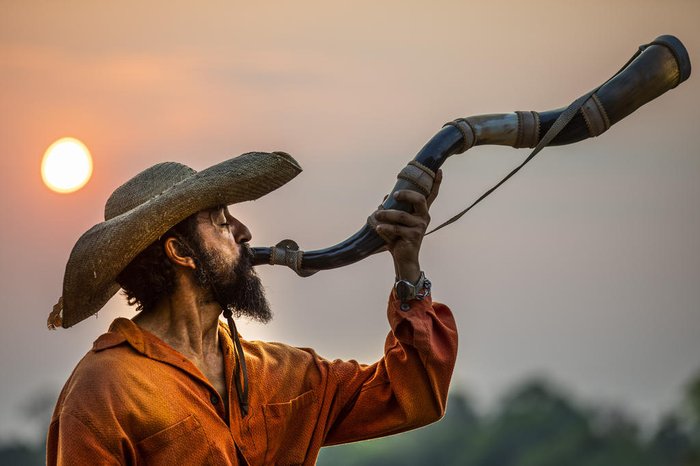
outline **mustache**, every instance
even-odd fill
[[[252,270],[253,266],[254,254],[251,247],[248,243],[242,243],[241,245],[239,263],[242,268],[248,269]]]

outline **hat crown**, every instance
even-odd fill
[[[190,177],[198,172],[187,166],[174,162],[162,162],[146,169],[123,184],[112,193],[105,205],[105,220],[109,220],[133,209],[153,199],[185,179]]]

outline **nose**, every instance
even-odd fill
[[[252,235],[250,231],[247,226],[238,220],[233,218],[228,221],[232,222],[234,227],[233,230],[234,239],[238,244],[250,242]]]

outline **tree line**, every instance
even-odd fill
[[[322,449],[318,466],[348,466],[352,465],[375,466],[405,465],[466,466],[700,466],[700,372],[687,386],[683,404],[663,417],[653,429],[643,429],[641,425],[618,408],[581,406],[560,390],[543,380],[531,380],[519,385],[491,412],[480,416],[463,393],[452,393],[445,417],[440,422],[417,430],[386,438]]]
[[[389,466],[393,465],[480,466],[700,466],[700,372],[686,386],[683,403],[674,410],[664,415],[652,429],[644,429],[640,423],[616,407],[585,407],[546,380],[536,379],[519,384],[489,413],[479,414],[464,392],[452,392],[444,419],[427,427],[391,437],[322,449],[318,462],[319,466]],[[53,405],[54,399],[43,394],[26,410],[27,422],[40,422],[44,427],[41,437],[34,442],[17,441],[0,444],[0,464],[20,466],[45,464],[44,436]]]

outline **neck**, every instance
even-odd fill
[[[205,298],[199,293],[195,293],[179,288],[169,297],[160,301],[155,308],[137,316],[132,320],[142,328],[152,333],[179,352],[187,356],[197,358],[212,354],[219,354],[220,350],[218,332],[218,323],[221,310],[217,302],[212,299]]]

